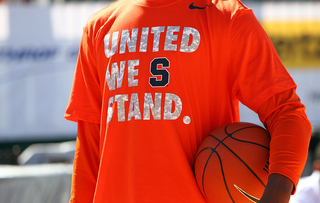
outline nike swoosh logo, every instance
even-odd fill
[[[255,203],[258,203],[259,199],[249,194],[240,188],[236,185],[233,186],[242,194],[251,201]]]
[[[207,4],[203,7],[194,6],[193,4],[195,3],[191,3],[189,6],[189,9],[205,9],[207,7],[212,7],[208,5]]]

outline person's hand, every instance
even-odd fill
[[[270,174],[269,179],[262,197],[258,203],[288,203],[290,199],[290,196],[292,192],[294,185],[292,181],[288,178],[282,175],[278,174]]]

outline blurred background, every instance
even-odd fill
[[[79,0],[0,0],[0,203],[57,203],[68,202],[71,183],[71,177],[76,135],[76,124],[65,120],[63,117],[69,98],[83,26],[92,14],[108,5],[113,1]],[[265,1],[243,0],[244,4],[251,8],[271,39],[283,63],[298,85],[298,93],[307,108],[306,112],[313,126],[313,133],[310,145],[308,161],[302,176],[310,175],[312,171],[312,153],[320,135],[320,1]],[[256,115],[241,104],[241,120],[262,125]]]

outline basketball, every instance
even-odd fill
[[[194,170],[197,183],[203,195],[212,203],[247,203],[258,202],[262,195],[267,182],[268,172],[268,167],[270,135],[267,130],[257,125],[243,122],[238,122],[219,127],[203,140],[198,150]]]

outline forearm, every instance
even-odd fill
[[[276,173],[281,174],[288,177],[294,184],[294,190],[298,183],[301,174],[304,168],[307,159],[309,142],[310,142],[311,128],[308,123],[304,118],[299,115],[292,115],[284,115],[279,118],[274,127],[270,128],[271,137],[270,150],[270,156],[269,160],[270,164],[270,173]]]
[[[286,177],[282,175],[278,174],[271,174],[269,177],[268,182],[267,184],[263,195],[259,202],[260,203],[287,203],[289,202],[291,193],[294,185],[292,181]]]
[[[273,131],[273,136],[272,142],[270,148],[270,175],[262,198],[258,203],[288,203],[291,195],[294,191],[297,184],[305,163],[307,154],[307,149],[308,143],[306,143],[308,139],[305,137],[309,133],[308,129],[302,125],[296,120],[289,120],[287,121],[282,121]]]
[[[259,115],[262,122],[263,121],[271,136],[270,149],[270,159],[269,157],[270,166],[269,170],[271,175],[269,177],[268,183],[260,203],[277,203],[288,203],[290,196],[294,192],[305,164],[307,158],[308,150],[311,134],[311,126],[304,111],[305,107],[300,102],[300,100],[293,89],[278,94],[271,98],[262,105],[259,110]]]
[[[308,153],[308,148],[311,136],[311,125],[305,113],[305,108],[296,94],[294,89],[290,89],[273,96],[261,106],[258,113],[261,120],[263,122],[270,133],[271,137],[270,148],[270,173],[276,173],[281,174],[289,178],[296,186],[304,167]]]
[[[81,121],[78,121],[78,126],[77,141],[75,153],[73,172],[72,179],[71,196],[70,203],[76,203],[81,201],[81,203],[88,203],[93,201],[97,175],[99,166],[99,131],[100,125],[98,124]]]

